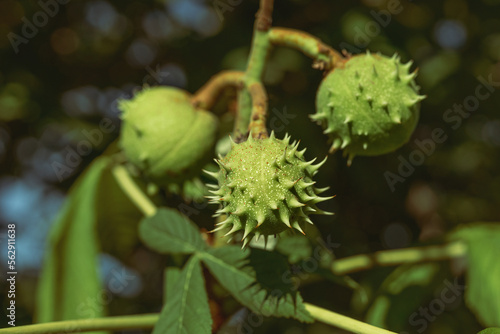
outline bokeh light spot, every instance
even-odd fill
[[[61,99],[61,103],[65,112],[70,116],[75,117],[93,115],[96,111],[95,104],[99,97],[100,93],[96,87],[92,86],[86,86],[74,90],[66,91],[63,95]]]
[[[156,57],[157,49],[146,40],[138,39],[133,42],[130,46],[126,52],[125,57],[128,63],[133,66],[140,67],[144,67],[150,64],[154,59]]]
[[[444,20],[439,22],[438,22],[435,28],[434,33],[436,40],[441,47],[447,49],[457,49],[461,47],[465,44],[467,36],[467,32],[465,27],[462,22],[453,20]]]
[[[87,4],[86,9],[85,17],[87,22],[93,27],[101,31],[106,33],[110,32],[113,28],[116,22],[118,16],[115,10],[108,2],[104,1],[95,1]]]

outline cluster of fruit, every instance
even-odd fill
[[[274,235],[291,227],[302,232],[301,224],[312,223],[308,216],[312,214],[329,214],[317,208],[316,204],[329,198],[317,196],[325,190],[314,186],[313,176],[321,165],[304,159],[305,150],[299,151],[297,142],[290,142],[290,138],[278,139],[272,133],[269,137],[256,139],[249,133],[247,140],[237,144],[232,141],[230,151],[218,160],[219,173],[210,173],[219,183],[213,186],[211,201],[221,205],[216,215],[225,215],[225,220],[221,221],[216,229],[227,230],[227,236],[242,230],[244,245],[254,237]],[[419,88],[414,81],[415,73],[410,73],[411,63],[402,64],[397,56],[390,57],[368,53],[347,58],[326,75],[318,89],[316,103],[317,112],[309,117],[322,126],[332,144],[331,152],[340,149],[349,157],[349,164],[355,155],[378,155],[393,151],[408,141],[416,125],[419,115],[419,103],[423,98],[418,92]],[[120,104],[123,121],[120,143],[129,161],[151,180],[162,185],[182,182],[198,174],[214,153],[219,121],[211,112],[193,106],[190,94],[177,88],[169,87],[154,87],[140,92],[133,99]]]

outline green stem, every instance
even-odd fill
[[[422,247],[417,247],[392,250],[380,251],[370,254],[357,255],[335,260],[331,266],[331,271],[336,275],[345,275],[351,273],[370,269],[377,266],[391,266],[432,261],[447,260],[447,259],[465,257],[467,250],[466,244],[459,242],[454,242],[443,245]]]
[[[273,0],[260,0],[260,6],[256,18],[251,49],[247,67],[244,78],[245,86],[239,95],[238,106],[238,114],[235,122],[234,133],[234,137],[238,140],[246,134],[250,129],[252,112],[258,104],[251,100],[256,97],[250,94],[250,87],[257,85],[262,85],[261,80],[265,67],[266,59],[270,48],[270,44],[268,34],[271,25],[272,17]],[[251,133],[255,137],[267,137],[267,131],[263,132],[261,124],[263,122],[265,127],[265,116],[267,112],[267,96],[266,98],[265,110],[254,111],[254,114],[259,114],[259,120],[257,128]]]
[[[71,320],[29,325],[0,329],[0,334],[21,334],[57,334],[70,332],[74,333],[107,330],[145,329],[149,329],[153,328],[159,318],[159,314],[145,314],[147,315],[120,316],[79,320]],[[366,334],[395,334],[395,333],[376,327],[308,303],[305,303],[306,308],[315,320],[355,333]]]
[[[265,126],[267,111],[267,96],[263,88],[261,81],[265,66],[267,56],[272,45],[284,46],[296,49],[315,60],[313,67],[323,70],[329,70],[344,63],[345,59],[339,52],[330,47],[314,36],[298,30],[283,28],[271,28],[273,0],[261,0],[255,23],[253,39],[247,68],[243,80],[245,85],[239,95],[238,102],[238,112],[234,127],[234,136],[238,142],[244,140],[247,130],[252,132],[252,136],[256,138],[263,138],[268,136]]]
[[[274,45],[288,47],[300,51],[309,57],[315,60],[314,67],[321,70],[329,70],[344,63],[344,58],[340,53],[321,41],[321,40],[309,34],[299,30],[284,28],[272,28],[269,32],[269,42]]]
[[[125,167],[121,165],[118,165],[113,168],[112,172],[118,184],[123,191],[136,206],[142,211],[145,216],[152,216],[157,212],[157,208],[153,202],[144,193],[138,185],[134,181]]]
[[[239,142],[244,141],[247,133],[250,122],[251,112],[251,98],[248,91],[244,88],[238,95],[238,109],[234,125],[233,134],[234,141],[238,143]]]
[[[348,317],[325,309],[319,307],[308,303],[304,303],[306,308],[315,320],[355,333],[362,334],[397,334],[394,332],[379,328],[371,325]]]
[[[61,321],[6,328],[0,329],[0,334],[52,334],[71,333],[86,332],[106,330],[115,330],[113,331],[132,329],[152,329],[159,318],[159,314],[143,314],[145,315],[123,316],[74,320]]]

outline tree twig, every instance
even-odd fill
[[[274,0],[260,0],[260,3],[259,10],[256,15],[256,29],[260,31],[264,31],[265,32],[269,30],[272,24],[272,15],[274,3]]]

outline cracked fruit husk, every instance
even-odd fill
[[[191,95],[183,90],[173,87],[160,86],[143,90],[130,100],[122,100],[119,105],[122,115],[123,122],[120,137],[120,145],[129,161],[139,168],[146,177],[159,184],[180,183],[198,174],[213,154],[218,126],[218,119],[208,111],[194,108],[190,102]]]

